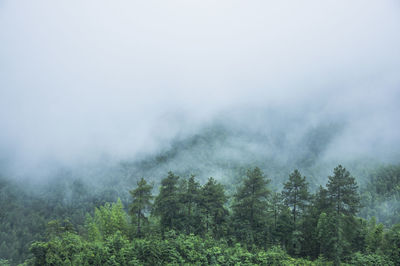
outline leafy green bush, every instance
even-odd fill
[[[352,265],[356,265],[365,266],[363,265],[370,266],[387,266],[396,265],[391,261],[390,261],[388,257],[383,255],[373,254],[363,254],[359,252],[353,254],[352,259],[348,262]]]

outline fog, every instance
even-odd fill
[[[250,156],[264,158],[266,153],[283,164],[289,163],[291,154],[302,149],[300,144],[312,129],[333,127],[337,129],[319,154],[318,162],[350,160],[365,157],[386,161],[399,160],[400,142],[400,33],[400,5],[398,1],[281,1],[273,3],[262,1],[4,1],[0,2],[0,159],[2,172],[18,176],[44,175],[53,168],[95,163],[99,160],[135,161],[167,151],[179,141],[188,139],[214,125],[223,125],[225,135],[234,132],[211,153],[207,152],[201,161],[195,156],[185,167],[193,167],[193,162],[198,160],[198,167],[207,166],[207,160]],[[192,153],[187,151],[174,161],[183,164]],[[164,170],[178,166],[168,163]]]

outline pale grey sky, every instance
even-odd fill
[[[240,108],[257,107],[291,112],[304,111],[304,115],[322,122],[325,118],[342,116],[350,125],[332,147],[332,154],[339,152],[370,152],[376,149],[381,151],[400,148],[399,120],[400,112],[400,5],[399,1],[239,1],[39,1],[22,1],[0,0],[0,158],[34,167],[44,160],[71,162],[94,158],[105,153],[118,158],[132,157],[139,152],[155,151],[178,133],[194,131],[223,112]],[[245,119],[252,119],[251,112]]]

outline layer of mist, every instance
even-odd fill
[[[245,4],[238,1],[176,1],[118,2],[96,1],[59,3],[52,1],[0,1],[0,164],[3,175],[13,178],[45,183],[65,172],[88,179],[115,179],[121,176],[134,179],[141,175],[157,180],[169,170],[186,175],[192,172],[203,179],[209,176],[222,180],[240,175],[235,169],[259,164],[276,184],[294,168],[300,168],[315,184],[320,183],[339,162],[355,169],[354,162],[398,162],[400,139],[399,129],[400,69],[400,8],[397,1],[366,2],[362,1],[319,1],[267,3],[252,1]]]

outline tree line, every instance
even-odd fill
[[[161,181],[158,194],[153,196],[154,185],[141,178],[130,192],[131,202],[126,213],[121,201],[96,208],[93,215],[87,214],[84,231],[77,233],[70,221],[53,221],[48,225],[46,241],[34,242],[31,246],[32,258],[26,261],[26,265],[57,265],[61,264],[102,265],[154,265],[177,264],[250,265],[255,264],[274,265],[281,264],[304,265],[337,265],[345,263],[360,265],[400,265],[400,223],[389,229],[372,219],[368,221],[356,216],[361,207],[358,186],[353,176],[340,164],[334,170],[325,187],[321,186],[315,193],[310,193],[308,181],[298,170],[294,170],[284,184],[281,192],[271,190],[270,181],[258,167],[249,170],[234,194],[230,197],[226,194],[225,187],[213,178],[209,178],[202,186],[193,175],[186,179],[171,172]]]
[[[232,243],[238,242],[243,244],[250,249],[262,247],[266,249],[274,245],[278,245],[285,249],[290,255],[316,258],[321,255],[338,263],[352,252],[363,251],[362,247],[367,247],[367,243],[359,243],[362,233],[351,229],[363,222],[355,216],[360,207],[360,199],[355,180],[346,169],[340,165],[334,169],[334,174],[329,177],[326,188],[320,187],[316,194],[310,194],[306,179],[298,170],[294,170],[289,176],[289,180],[285,183],[281,192],[272,192],[268,185],[270,181],[258,167],[248,170],[245,178],[233,196],[230,208],[226,204],[228,199],[223,186],[211,177],[202,187],[193,176],[179,183],[179,177],[171,172],[161,182],[160,191],[152,204],[152,186],[147,184],[146,180],[142,179],[138,182],[137,188],[131,191],[133,200],[130,211],[133,221],[137,224],[136,231],[136,236],[143,237],[142,226],[148,224],[148,219],[145,215],[146,212],[158,218],[161,235],[170,230],[187,234],[191,233],[202,236],[209,234],[215,239],[228,238]]]

